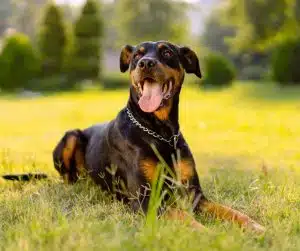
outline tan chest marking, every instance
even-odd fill
[[[182,159],[184,160],[180,160],[175,166],[175,168],[177,175],[178,179],[179,179],[183,182],[187,182],[191,179],[194,174],[194,169],[192,161],[188,159]]]
[[[140,166],[148,182],[152,182],[155,178],[156,172],[156,168],[158,163],[155,161],[151,159],[145,159],[140,162]]]
[[[194,169],[192,161],[188,159],[183,159],[175,165],[175,169],[177,176],[178,180],[179,178],[183,183],[187,182],[191,179],[194,174]],[[151,159],[145,159],[140,162],[140,166],[148,182],[152,182],[155,178],[158,162]]]
[[[67,169],[69,170],[70,168],[70,162],[73,155],[74,151],[76,147],[77,139],[76,137],[72,135],[73,136],[68,137],[66,141],[65,147],[63,149],[62,155],[64,164]]]
[[[171,110],[173,102],[173,98],[172,98],[168,100],[167,99],[167,104],[156,111],[154,113],[156,117],[160,120],[168,120],[169,118],[169,114]]]

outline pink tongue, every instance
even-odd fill
[[[159,107],[163,98],[163,94],[162,91],[161,86],[159,83],[146,81],[145,80],[143,88],[142,95],[138,103],[142,111],[149,113],[156,111]]]

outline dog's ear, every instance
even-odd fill
[[[179,47],[179,54],[181,63],[183,67],[187,73],[193,73],[200,78],[202,77],[199,61],[197,56],[195,52],[189,48],[187,47]]]
[[[130,45],[127,45],[123,47],[120,55],[120,69],[122,73],[126,72],[128,70],[132,56],[133,52],[135,47],[134,47]]]

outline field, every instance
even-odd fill
[[[92,124],[114,118],[115,114],[127,103],[127,90],[110,91],[98,90],[60,94],[32,99],[23,99],[11,96],[0,96],[0,174],[33,171],[41,171],[50,175],[51,180],[24,184],[6,182],[0,179],[0,250],[231,250],[300,250],[300,89],[292,88],[284,89],[268,84],[247,84],[243,83],[222,91],[205,91],[186,85],[182,91],[180,107],[181,128],[194,154],[203,189],[208,197],[238,209],[248,214],[264,225],[268,229],[265,235],[259,236],[241,230],[234,224],[226,223],[201,215],[196,217],[211,230],[208,234],[192,231],[188,226],[175,222],[160,221],[155,233],[144,227],[144,217],[132,214],[120,203],[112,202],[96,187],[88,181],[83,181],[73,186],[63,184],[52,166],[51,151],[65,130],[72,128],[83,128]]]

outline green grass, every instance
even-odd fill
[[[208,197],[238,209],[248,214],[264,225],[268,230],[264,236],[257,237],[253,233],[241,231],[235,224],[226,223],[201,215],[196,218],[211,230],[209,233],[199,233],[180,223],[160,221],[155,235],[145,227],[145,219],[140,215],[134,215],[121,203],[113,202],[91,183],[84,180],[73,186],[64,185],[60,180],[52,165],[51,151],[65,130],[72,128],[83,128],[97,122],[112,119],[126,103],[128,95],[126,90],[114,91],[89,91],[22,100],[7,96],[0,98],[0,174],[33,171],[47,172],[51,177],[51,181],[22,184],[0,181],[0,250],[231,250],[300,250],[300,115],[300,88],[281,89],[270,84],[241,84],[225,90],[204,92],[187,85],[183,88],[180,104],[180,117],[182,130],[194,154],[203,189]]]

